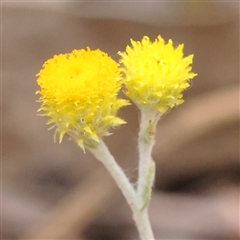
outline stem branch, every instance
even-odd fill
[[[138,196],[141,200],[141,205],[147,207],[146,200],[146,193],[151,192],[149,188],[152,188],[153,180],[154,180],[154,176],[152,172],[154,167],[154,163],[151,156],[153,147],[155,143],[155,135],[156,127],[157,123],[160,118],[161,115],[157,112],[146,109],[140,109],[141,111],[141,118],[139,136],[138,142],[139,150],[139,160],[138,179],[138,183],[137,192]]]
[[[149,220],[147,209],[142,211],[139,199],[137,193],[127,178],[125,174],[109,151],[107,147],[101,139],[95,148],[88,148],[97,159],[102,162],[109,172],[115,181],[122,192],[132,210],[133,214],[133,218],[136,224],[139,233],[142,240],[155,240]]]
[[[135,190],[127,178],[125,174],[121,168],[117,163],[105,144],[101,139],[100,141],[96,146],[96,148],[88,148],[92,153],[99,161],[103,163],[103,164],[106,168],[115,181],[118,187],[119,187],[127,201],[130,206],[133,206],[134,209],[139,207],[139,205]]]

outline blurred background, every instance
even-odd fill
[[[89,152],[85,154],[71,141],[66,137],[61,145],[53,143],[53,131],[47,131],[46,119],[36,115],[38,110],[36,75],[46,60],[57,54],[70,52],[74,49],[86,48],[99,49],[106,52],[113,58],[118,60],[117,52],[124,50],[130,39],[139,40],[146,35],[153,40],[160,34],[165,40],[172,39],[176,45],[185,43],[185,54],[194,54],[193,71],[199,74],[194,79],[190,88],[184,93],[185,103],[163,116],[159,123],[153,155],[157,165],[156,180],[149,212],[156,239],[239,239],[239,70],[239,1],[233,1],[119,1],[39,2],[29,1],[21,2],[1,1],[2,65],[2,234],[2,239],[61,239],[104,240],[139,239],[131,215],[130,209],[105,169]],[[119,114],[129,123],[115,130],[114,134],[105,139],[111,151],[133,184],[137,173],[137,153],[138,111],[133,105],[122,110]]]

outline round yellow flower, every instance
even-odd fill
[[[193,54],[183,58],[183,49],[184,45],[182,44],[175,48],[173,46],[172,40],[169,40],[167,44],[159,35],[154,42],[151,42],[148,37],[144,36],[141,42],[131,40],[132,46],[127,46],[125,52],[118,52],[121,57],[120,62],[123,64],[122,71],[125,75],[125,83],[126,89],[125,94],[139,107],[147,107],[152,110],[156,110],[164,114],[168,109],[183,103],[182,94],[183,90],[189,87],[189,80],[198,74],[191,72],[191,66],[193,58]]]
[[[68,54],[61,54],[53,57],[45,62],[42,69],[37,75],[37,82],[41,89],[37,93],[41,95],[39,101],[42,104],[39,110],[44,112],[42,115],[50,117],[48,123],[53,125],[51,126],[56,128],[55,135],[59,135],[59,142],[61,142],[63,137],[67,132],[84,150],[84,145],[91,147],[102,137],[109,134],[108,129],[125,123],[125,121],[117,117],[117,113],[120,108],[129,104],[126,100],[117,98],[118,93],[121,87],[122,83],[117,63],[105,53],[99,50],[90,50],[88,47],[87,50],[75,50]]]

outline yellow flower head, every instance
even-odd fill
[[[144,36],[141,42],[131,40],[132,46],[126,46],[126,52],[118,52],[121,57],[120,61],[123,65],[122,71],[125,75],[126,95],[139,107],[147,107],[153,110],[157,110],[161,113],[165,113],[168,109],[183,103],[182,94],[183,90],[189,87],[189,79],[191,79],[198,74],[191,72],[191,66],[193,58],[193,54],[183,58],[183,49],[184,45],[182,44],[175,48],[174,49],[172,40],[169,40],[167,44],[159,35],[154,42],[150,41],[148,37]]]
[[[59,135],[59,142],[61,142],[63,137],[67,132],[84,150],[84,145],[93,147],[94,143],[98,142],[101,137],[109,134],[108,129],[125,123],[126,122],[116,116],[119,109],[129,103],[125,100],[117,98],[122,82],[117,63],[105,53],[99,50],[88,50],[75,50],[71,53],[67,54],[61,54],[50,59],[45,62],[42,69],[37,75],[37,82],[41,89],[37,93],[41,95],[39,100],[42,104],[39,110],[44,112],[42,115],[49,117],[48,124],[52,124],[56,128],[55,135]]]

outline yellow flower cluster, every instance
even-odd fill
[[[123,64],[122,71],[125,75],[124,84],[125,82],[126,89],[125,94],[139,107],[146,107],[152,110],[156,110],[162,113],[166,112],[168,109],[183,103],[182,94],[183,90],[189,87],[189,79],[192,79],[196,74],[190,71],[193,58],[193,54],[183,58],[183,44],[179,45],[176,49],[170,39],[167,44],[159,35],[154,42],[151,42],[148,37],[144,36],[141,42],[131,40],[132,46],[127,46],[125,52],[118,52],[121,57],[120,62]]]
[[[127,46],[125,52],[119,52],[121,59],[122,67],[105,53],[99,50],[92,50],[88,48],[85,50],[75,50],[68,54],[62,54],[55,56],[44,63],[43,67],[37,75],[37,82],[41,89],[37,92],[40,96],[39,101],[41,104],[39,111],[42,111],[44,116],[49,116],[48,124],[51,124],[55,131],[54,139],[58,135],[60,143],[64,135],[68,133],[84,150],[84,146],[94,147],[101,137],[108,135],[109,128],[117,126],[126,122],[117,116],[118,110],[124,106],[129,105],[129,101],[117,97],[123,83],[125,86],[125,94],[140,108],[145,108],[162,113],[165,113],[168,109],[183,103],[182,94],[183,90],[189,87],[189,80],[198,74],[191,72],[191,67],[193,54],[183,58],[183,43],[175,48],[171,40],[166,43],[159,35],[153,43],[146,36],[139,42],[131,40],[132,46]],[[124,77],[120,76],[122,71]]]
[[[39,100],[42,104],[39,110],[44,112],[42,115],[50,117],[48,123],[53,125],[51,126],[56,128],[55,135],[59,135],[59,141],[61,142],[64,135],[69,134],[84,150],[84,145],[91,147],[103,136],[108,135],[108,131],[110,127],[114,127],[125,123],[125,121],[117,117],[117,113],[120,108],[129,104],[127,100],[121,99],[117,96],[122,84],[119,68],[117,63],[105,53],[98,50],[74,50],[72,53],[55,56],[44,63],[42,70],[37,75],[37,82],[41,89],[37,93],[41,95]]]

